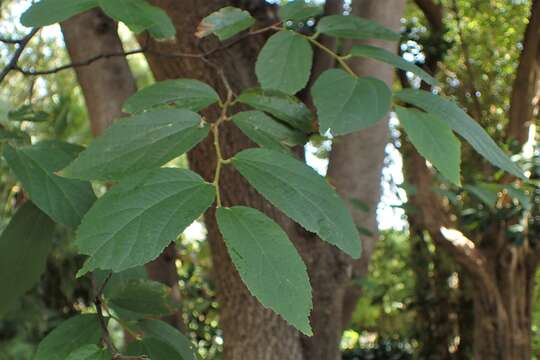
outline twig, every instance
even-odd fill
[[[118,354],[118,351],[112,342],[103,313],[102,305],[102,301],[101,297],[106,286],[112,275],[112,272],[109,273],[97,291],[95,297],[94,302],[96,309],[98,321],[102,331],[102,339],[105,345],[110,352],[114,355]]]
[[[34,35],[41,29],[39,28],[33,28],[28,35],[27,35],[19,41],[17,42],[18,46],[13,56],[9,62],[6,67],[4,67],[0,73],[0,83],[2,82],[9,72],[15,69],[20,58],[25,48]]]
[[[17,39],[12,39],[8,38],[0,37],[0,42],[7,44],[20,44],[24,39],[25,38]]]

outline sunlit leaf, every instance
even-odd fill
[[[293,0],[295,1],[290,1],[283,5],[279,9],[279,17],[284,21],[290,20],[293,21],[301,21],[318,16],[324,11],[320,5],[316,5],[312,3],[306,3],[305,0]]]
[[[197,31],[195,35],[200,38],[207,36],[214,33],[221,41],[225,40],[252,26],[255,20],[248,12],[234,7],[227,6],[215,12],[204,18],[198,26]]]

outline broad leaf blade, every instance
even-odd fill
[[[144,88],[129,98],[124,105],[124,111],[131,113],[136,113],[151,109],[153,107],[173,103],[176,107],[194,111],[198,111],[220,100],[219,96],[210,86],[200,81],[192,79],[179,79],[177,80],[165,80]]]
[[[147,112],[119,120],[109,127],[102,136],[98,137],[78,158],[62,171],[62,175],[67,177],[83,179],[115,180],[144,169],[155,168],[164,164],[189,150],[208,135],[208,126],[202,123],[199,115],[190,111],[177,109],[169,109]]]
[[[154,281],[142,279],[131,279],[124,284],[121,288],[116,289],[110,294],[109,301],[114,305],[118,306],[123,309],[140,314],[155,316],[162,316],[171,314],[176,310],[174,305],[171,300],[172,298],[171,289],[164,285]]]
[[[73,16],[98,6],[98,0],[42,0],[32,5],[25,13],[23,13],[20,20],[23,25],[29,27],[41,27],[64,21]]]
[[[37,283],[45,268],[46,260],[51,246],[54,230],[54,222],[31,202],[27,202],[18,210],[0,236],[0,285],[4,290],[0,299],[0,315],[10,309],[23,294]]]
[[[293,95],[305,87],[310,77],[313,58],[313,51],[308,41],[300,35],[292,31],[280,31],[270,37],[259,54],[257,59],[255,71],[262,88],[278,90],[288,94]]]
[[[54,140],[50,141],[44,141],[31,146],[16,148],[6,145],[4,149],[4,156],[10,166],[35,204],[57,222],[73,227],[79,225],[83,216],[94,202],[96,198],[89,182],[72,179],[68,179],[55,175],[55,172],[63,168],[78,155],[82,148],[76,145]]]
[[[391,65],[402,70],[414,73],[427,83],[433,86],[437,86],[437,81],[430,75],[421,68],[397,55],[385,49],[378,47],[367,45],[356,45],[351,50],[350,55],[357,57],[365,57],[377,60]]]
[[[200,176],[188,170],[162,168],[138,173],[125,179],[115,186],[97,201],[84,218],[78,232],[76,243],[81,253],[90,256],[79,275],[95,269],[111,270],[117,272],[147,263],[157,257],[169,243],[175,240],[178,235],[210,206],[214,199],[215,191],[213,185],[204,182]]]
[[[198,26],[197,31],[195,35],[200,38],[207,36],[214,33],[221,41],[225,40],[252,26],[255,20],[248,12],[234,7],[227,6],[215,12],[204,18]]]
[[[165,342],[158,338],[151,337],[149,338],[144,338],[140,341],[130,344],[128,348],[128,355],[139,357],[145,355],[143,359],[160,360],[184,360],[181,354],[176,351],[173,346]]]
[[[439,119],[426,113],[417,110],[400,107],[396,107],[396,111],[400,122],[412,143],[421,155],[425,158],[439,170],[443,176],[459,187],[461,183],[460,178],[461,148],[460,143],[446,123]]]
[[[248,180],[251,185],[275,206],[306,229],[317,234],[324,240],[336,246],[354,258],[359,258],[361,250],[360,241],[357,230],[345,203],[330,186],[325,179],[316,173],[312,168],[290,156],[275,151],[264,149],[249,149],[241,152],[232,159],[233,166]]]
[[[285,125],[280,123],[264,113],[259,111],[247,111],[238,113],[233,116],[232,120],[242,131],[246,135],[254,142],[261,146],[278,151],[290,151],[289,147],[297,145],[302,145],[307,142],[307,138],[304,134]]]
[[[218,208],[217,213],[217,221],[232,260],[242,279],[251,293],[266,307],[270,308],[307,336],[312,336],[312,331],[309,322],[309,315],[312,308],[311,293],[311,288],[305,264],[283,230],[274,222],[264,214],[251,208],[237,206],[232,208]]]
[[[293,0],[295,1],[290,1],[283,5],[279,9],[279,17],[284,21],[290,20],[291,21],[303,21],[315,17],[319,15],[323,12],[323,8],[321,6],[310,3],[306,3],[305,0]]]
[[[391,92],[386,84],[380,80],[370,77],[356,78],[339,69],[333,69],[325,72],[318,78],[312,89],[314,103],[317,109],[321,134],[325,134],[329,129],[333,135],[342,135],[366,128],[380,120],[389,112],[391,100]]]
[[[86,345],[70,353],[66,359],[67,360],[111,360],[111,356],[109,352],[105,349],[103,349],[93,344],[89,344],[91,345]]]
[[[143,333],[145,338],[153,338],[158,339],[174,348],[178,354],[180,354],[183,360],[198,360],[195,348],[189,339],[172,326],[160,320],[143,320],[139,322],[139,326]]]
[[[275,90],[270,90],[252,89],[244,92],[238,97],[238,101],[248,105],[258,110],[266,112],[294,127],[307,133],[311,132],[312,128],[312,115],[308,108],[300,101],[295,97],[283,93]]]
[[[356,16],[330,15],[322,18],[317,25],[317,31],[324,34],[341,38],[364,39],[379,39],[392,41],[396,41],[400,39],[400,35],[374,21]]]
[[[414,89],[406,89],[395,94],[396,98],[404,102],[412,104],[435,116],[444,121],[456,132],[466,139],[469,143],[477,152],[494,165],[520,178],[525,179],[523,172],[498,146],[482,127],[453,102],[428,92]]]
[[[78,315],[63,322],[42,340],[38,347],[34,360],[64,360],[74,351],[86,345],[99,343],[101,335],[101,331],[96,314],[89,314],[87,315]]]

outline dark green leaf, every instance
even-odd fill
[[[40,27],[57,23],[66,20],[71,17],[97,6],[97,0],[41,0],[30,7],[21,17],[21,22],[24,26],[31,27]]]
[[[27,133],[16,128],[9,129],[5,127],[0,126],[0,141],[5,141],[10,140],[19,141],[23,143],[30,143],[30,137]]]
[[[293,21],[303,21],[307,19],[315,17],[321,14],[323,10],[321,6],[312,4],[313,3],[307,3],[303,0],[294,0],[287,3],[279,7],[279,17],[284,21],[290,20]]]
[[[98,0],[100,6],[107,15],[118,21],[124,22],[132,32],[139,33],[146,30],[155,38],[161,39],[174,37],[176,33],[174,25],[164,10],[156,6],[152,6],[145,0]]]
[[[290,156],[275,151],[264,149],[249,149],[241,152],[232,159],[233,166],[248,180],[251,185],[275,206],[306,229],[317,234],[324,240],[336,246],[355,258],[360,256],[361,248],[357,230],[350,214],[344,202],[330,186],[325,179],[316,173],[312,168]]]
[[[9,310],[24,293],[36,284],[45,268],[46,260],[51,246],[54,229],[54,224],[50,218],[29,201],[18,210],[0,236],[0,287],[5,290],[0,297],[0,315]]]
[[[437,81],[433,77],[416,65],[385,49],[378,47],[366,45],[356,45],[351,50],[350,55],[357,57],[367,57],[392,65],[397,68],[414,73],[427,83],[433,86],[437,85]]]
[[[131,113],[136,113],[148,110],[155,106],[174,103],[176,107],[194,111],[198,111],[220,100],[219,96],[210,86],[200,81],[191,79],[179,79],[177,80],[167,80],[156,83],[141,90],[129,98],[124,105],[124,111]]]
[[[3,155],[12,169],[35,204],[57,222],[70,226],[76,226],[80,224],[82,218],[96,199],[90,183],[86,181],[68,179],[55,175],[56,171],[60,170],[72,161],[83,148],[79,146],[54,140],[37,143],[32,146],[14,148],[9,145],[5,146]]]
[[[160,320],[143,320],[139,322],[140,329],[143,331],[145,338],[153,338],[158,339],[172,347],[179,354],[183,360],[198,360],[195,348],[189,339],[172,326]]]
[[[252,208],[238,206],[231,208],[217,208],[217,221],[232,260],[242,279],[251,293],[266,307],[270,308],[307,336],[312,336],[312,331],[309,322],[309,316],[312,308],[311,289],[306,267],[296,249],[289,240],[285,232],[274,222],[264,214]]]
[[[278,91],[272,90],[251,89],[244,92],[238,97],[238,101],[248,105],[258,110],[266,112],[294,127],[307,133],[311,132],[312,128],[312,114],[304,104],[295,97],[283,93]]]
[[[214,33],[221,41],[225,40],[252,26],[255,20],[248,12],[234,7],[227,6],[215,12],[204,18],[198,26],[197,31],[195,35],[200,38],[207,36]]]
[[[105,349],[103,349],[93,344],[89,344],[91,345],[86,345],[70,353],[66,359],[67,360],[111,360],[111,356],[109,352]]]
[[[304,134],[285,125],[279,122],[262,112],[258,111],[248,111],[235,114],[232,119],[235,124],[252,140],[260,146],[269,148],[278,151],[289,151],[289,147],[296,145],[302,145],[307,142],[307,138]]]
[[[498,197],[498,193],[501,189],[499,184],[494,184],[480,183],[475,185],[464,185],[463,188],[472,194],[480,200],[490,208],[494,208],[496,204]]]
[[[461,149],[461,144],[447,124],[438,118],[415,109],[410,108],[396,107],[396,111],[401,124],[411,142],[422,156],[428,160],[447,179],[458,186],[461,186],[460,177]]]
[[[34,111],[30,105],[25,105],[17,109],[8,112],[8,119],[12,121],[22,121],[39,122],[43,122],[49,120],[49,114],[43,111]]]
[[[525,179],[522,171],[497,145],[477,122],[471,118],[455,103],[431,93],[424,91],[412,89],[406,89],[395,94],[396,98],[404,102],[412,104],[420,108],[444,121],[456,132],[466,139],[477,152],[494,165],[520,178]]]
[[[62,323],[44,338],[39,345],[35,356],[32,360],[64,360],[74,351],[85,345],[93,344],[97,344],[101,337],[101,331],[96,314],[88,314],[86,315],[78,315],[67,320]]]
[[[141,170],[158,167],[189,150],[208,135],[208,126],[202,123],[199,115],[190,111],[178,109],[168,109],[148,112],[119,120],[109,127],[102,136],[98,138],[74,161],[61,172],[63,176],[82,179],[90,179],[111,180],[118,179]]]
[[[79,229],[76,243],[81,253],[90,256],[79,275],[95,269],[112,270],[117,272],[147,263],[158,256],[168,244],[175,240],[178,235],[210,206],[214,199],[215,191],[213,185],[204,182],[200,176],[188,170],[163,168],[141,172],[126,178],[100,198],[85,216]]]
[[[124,283],[122,287],[114,289],[110,295],[109,300],[111,303],[124,309],[133,312],[146,315],[161,316],[170,314],[175,311],[175,307],[172,301],[171,289],[164,285],[154,281],[142,279],[131,279]]]
[[[130,345],[128,349],[128,355],[135,356],[139,356],[146,355],[149,360],[184,360],[181,354],[178,353],[173,346],[157,338],[151,337],[149,338],[145,338]]]
[[[392,30],[385,27],[374,21],[356,16],[330,15],[322,18],[317,25],[317,31],[324,34],[341,38],[366,39],[378,39],[396,41],[400,39],[400,35]]]
[[[386,84],[380,80],[370,77],[356,78],[339,69],[333,69],[325,72],[318,78],[312,89],[313,100],[317,109],[321,134],[325,134],[329,129],[333,135],[341,135],[363,129],[382,119],[389,112],[391,100],[391,92]]]
[[[270,37],[259,54],[257,59],[255,71],[262,88],[278,90],[292,95],[305,87],[310,77],[313,58],[313,51],[308,41],[300,35],[295,32],[286,30],[278,32]]]

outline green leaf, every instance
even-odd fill
[[[323,8],[321,6],[315,5],[311,3],[307,3],[303,0],[297,0],[293,1],[289,1],[284,5],[280,6],[279,11],[279,17],[284,21],[290,20],[293,21],[303,21],[307,19],[315,17],[319,15],[323,12]]]
[[[179,234],[208,208],[214,200],[215,190],[214,186],[206,182],[198,175],[188,170],[168,168],[161,168],[142,172],[126,178],[100,198],[85,216],[79,228],[76,244],[82,254],[90,255],[79,275],[95,269],[111,270],[117,272],[147,263],[157,257],[167,245],[174,241]]]
[[[176,30],[173,23],[164,10],[156,6],[152,6],[145,0],[98,0],[100,6],[107,15],[118,21],[124,22],[132,32],[139,33],[146,30],[155,38],[160,39],[171,38],[175,36]]]
[[[317,109],[321,134],[325,134],[329,129],[333,135],[342,135],[366,128],[385,117],[390,108],[391,98],[391,92],[387,85],[380,80],[370,77],[356,78],[339,69],[333,69],[324,72],[316,81],[312,89],[313,100]]]
[[[429,92],[412,89],[405,89],[395,94],[396,98],[404,102],[412,104],[420,108],[446,122],[452,129],[463,137],[477,152],[494,165],[520,178],[525,179],[522,170],[502,151],[481,126],[453,102],[445,99]]]
[[[42,0],[33,4],[27,11],[23,13],[20,20],[23,25],[29,27],[41,27],[64,21],[73,16],[98,6],[97,0]]]
[[[257,298],[265,307],[270,308],[307,336],[312,336],[312,331],[309,322],[309,317],[312,306],[312,294],[306,267],[296,249],[289,240],[285,232],[273,221],[261,212],[252,208],[237,206],[237,207],[217,209],[217,221],[232,260],[242,279],[253,296]]]
[[[447,124],[438,118],[415,109],[410,108],[396,107],[396,111],[401,124],[411,142],[422,156],[428,160],[432,165],[440,171],[442,175],[457,186],[461,186],[460,177],[461,149],[461,144]]]
[[[221,41],[225,40],[254,25],[255,20],[248,12],[234,7],[227,6],[215,12],[204,18],[198,26],[197,31],[195,35],[200,38],[206,37],[211,34],[215,34]]]
[[[141,314],[155,316],[162,316],[170,314],[176,310],[174,305],[171,301],[172,297],[170,288],[160,283],[154,281],[142,279],[131,279],[124,283],[122,287],[115,289],[110,294],[109,300],[112,304],[129,311]]]
[[[134,343],[129,345],[128,350],[128,355],[135,356],[141,356],[146,355],[149,360],[184,360],[184,358],[175,350],[173,346],[159,339],[151,337],[152,338],[145,338],[141,341],[138,341]]]
[[[86,315],[78,315],[67,320],[62,323],[44,338],[39,345],[37,351],[33,360],[64,360],[74,351],[85,345],[93,344],[97,344],[101,337],[101,331],[96,314],[88,314]]]
[[[27,133],[16,128],[11,128],[9,129],[5,127],[0,126],[0,141],[3,141],[12,140],[16,142],[26,143],[26,144],[30,143],[30,137]]]
[[[400,35],[392,30],[385,27],[374,21],[356,16],[330,15],[322,18],[317,25],[317,31],[324,34],[340,38],[365,39],[379,39],[392,41],[396,41],[400,39]]]
[[[48,121],[50,117],[49,114],[43,111],[34,111],[30,105],[24,105],[17,109],[8,112],[8,119],[12,121],[21,121],[40,122]]]
[[[208,126],[202,123],[199,115],[190,111],[178,109],[167,109],[143,113],[127,118],[120,119],[108,128],[103,135],[99,137],[74,161],[62,171],[62,176],[84,179],[114,180],[144,169],[155,168],[164,164],[189,150],[208,135]]]
[[[74,227],[80,224],[82,218],[96,199],[90,183],[86,181],[68,179],[55,175],[56,171],[60,170],[76,157],[82,148],[76,145],[54,140],[40,142],[32,146],[16,148],[6,144],[3,155],[34,203],[56,221],[65,225]]]
[[[175,107],[196,111],[203,109],[219,100],[218,94],[208,85],[200,81],[191,79],[179,79],[177,80],[167,80],[156,83],[139,91],[128,99],[124,105],[124,111],[131,113],[138,113],[156,106],[174,103]]]
[[[274,90],[251,89],[243,92],[238,98],[238,101],[248,105],[258,110],[266,112],[283,121],[293,127],[308,133],[312,131],[312,115],[308,108],[300,101],[296,97]]]
[[[237,154],[232,160],[234,166],[249,182],[252,186],[275,206],[306,229],[319,235],[321,239],[333,244],[354,258],[359,258],[361,250],[360,241],[357,230],[350,214],[344,202],[323,178],[307,165],[287,155],[275,151],[264,149],[248,149]]]
[[[181,359],[186,360],[198,360],[195,348],[189,339],[172,326],[160,320],[153,320],[149,319],[147,320],[143,320],[139,322],[139,326],[143,333],[145,338],[153,338],[158,339],[172,347],[177,353],[181,355]]]
[[[91,345],[86,345],[70,353],[66,359],[67,360],[111,360],[111,356],[109,352],[105,349],[103,349],[93,344],[89,344]]]
[[[45,268],[46,260],[51,246],[54,230],[54,224],[50,218],[30,202],[26,202],[16,213],[0,236],[0,287],[5,290],[0,297],[0,315],[8,311],[26,291],[33,287],[39,280]]]
[[[464,185],[464,189],[472,194],[480,200],[486,205],[490,208],[494,208],[498,199],[498,193],[501,189],[499,184],[480,183],[476,185]]]
[[[357,57],[365,57],[374,59],[391,65],[402,70],[414,73],[427,83],[433,86],[437,86],[437,81],[430,75],[421,68],[397,55],[385,49],[368,45],[355,45],[351,50],[350,55]]]
[[[303,37],[295,32],[284,30],[272,35],[265,44],[258,56],[255,71],[262,88],[278,90],[291,95],[296,93],[305,87],[310,77],[313,58],[313,51],[308,41]]]
[[[285,125],[279,122],[262,112],[258,111],[247,111],[238,113],[233,116],[232,121],[252,140],[260,146],[275,150],[288,152],[290,147],[297,145],[302,145],[307,142],[307,138],[304,134]]]

